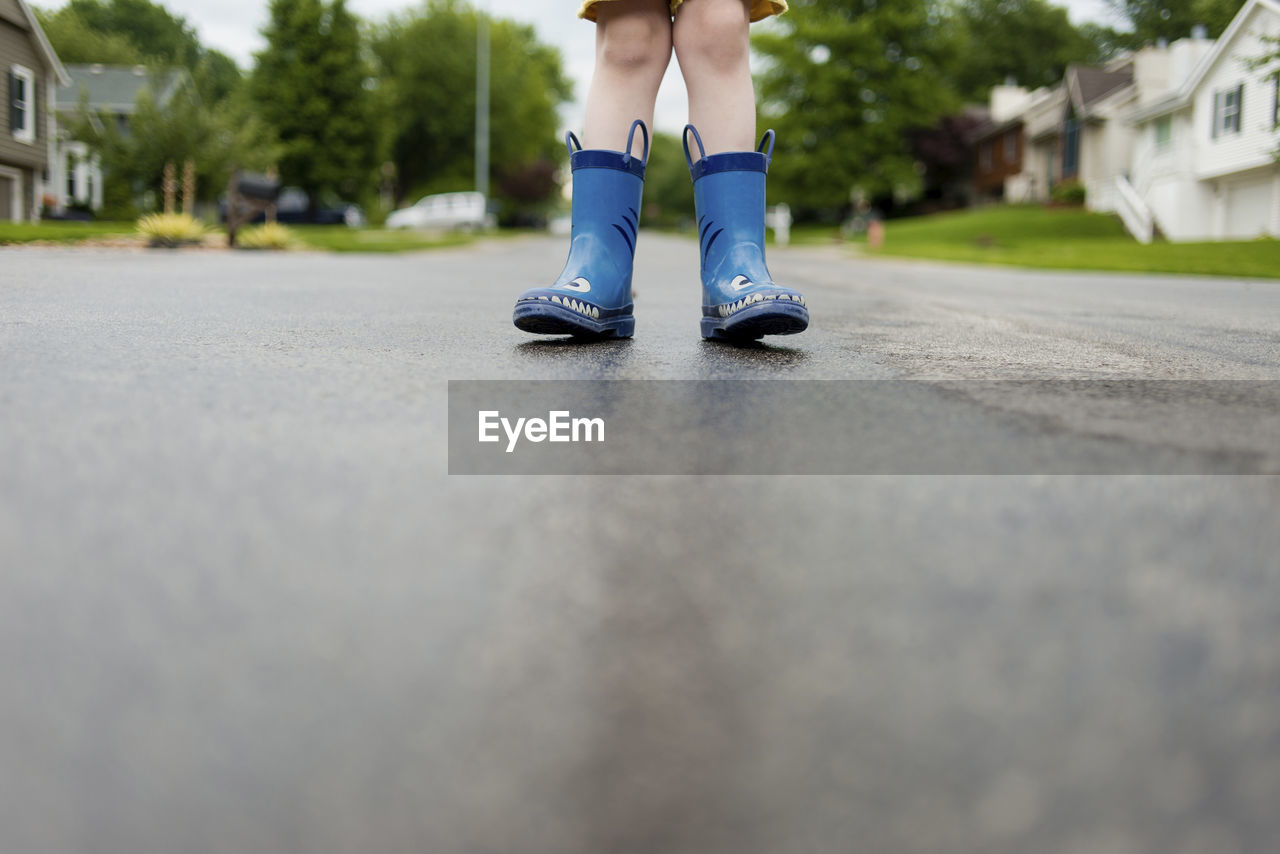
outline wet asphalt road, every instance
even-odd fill
[[[28,854],[380,852],[956,852],[1064,854],[1244,854],[1280,850],[1280,489],[1277,471],[1271,382],[1280,375],[1280,283],[1043,273],[852,260],[829,248],[774,253],[774,274],[805,291],[816,320],[810,332],[766,347],[732,348],[698,340],[693,242],[642,236],[635,340],[576,346],[524,336],[508,324],[512,298],[531,278],[554,276],[564,255],[560,243],[526,238],[412,257],[0,250],[0,852]],[[963,412],[954,452],[998,456],[1000,444],[965,439],[1042,431],[1065,454],[1138,461],[1145,476],[1053,477],[1030,466],[1014,477],[447,477],[446,379],[918,379],[902,406],[868,420],[870,436]],[[1058,384],[1029,393],[967,380],[1022,379],[1256,381],[1212,408],[1174,397],[1088,396]]]

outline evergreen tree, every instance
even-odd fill
[[[272,0],[263,34],[268,44],[257,56],[249,88],[258,113],[276,133],[281,143],[280,173],[284,183],[305,189],[315,205],[321,193],[336,193],[351,198],[367,194],[373,185],[377,156],[377,131],[369,71],[362,52],[358,21],[347,9],[345,0]]]

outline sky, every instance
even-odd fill
[[[566,71],[574,83],[577,100],[562,110],[561,119],[565,129],[581,130],[582,104],[588,88],[593,62],[594,24],[575,18],[579,0],[476,0],[477,4],[495,16],[520,20],[534,25],[542,41],[559,47],[564,57]],[[246,69],[252,65],[253,53],[264,44],[259,32],[266,19],[267,0],[157,0],[172,12],[185,18],[198,32],[203,44],[226,53]],[[656,129],[678,134],[686,121],[687,102],[674,60],[660,90],[655,117]],[[412,0],[349,0],[348,7],[365,18],[374,20],[421,4]],[[1104,0],[1060,0],[1059,4],[1068,8],[1071,19],[1078,24],[1088,20],[1114,23]],[[36,5],[57,10],[69,0],[36,0]]]

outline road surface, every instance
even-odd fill
[[[806,334],[744,349],[699,341],[694,242],[645,234],[640,242],[636,339],[579,346],[525,336],[509,324],[513,296],[558,272],[565,248],[555,240],[515,239],[408,257],[2,249],[0,262],[0,850],[25,854],[524,852],[1212,854],[1280,851],[1280,494],[1273,384],[1280,375],[1280,282],[1033,272],[852,259],[829,247],[773,253],[774,274],[806,293],[815,324]],[[955,441],[933,449],[940,459],[974,453],[978,471],[999,470],[990,439],[1043,437],[1051,451],[1088,463],[1112,459],[1128,475],[1054,476],[1029,456],[1008,476],[447,477],[447,379],[911,379],[901,409],[867,417],[872,437],[953,418]],[[1134,380],[1178,380],[1170,389],[1234,389],[1224,401],[1123,391]],[[1064,381],[1027,394],[987,379]],[[1109,382],[1122,390],[1100,401],[1086,392]]]

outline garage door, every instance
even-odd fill
[[[1227,189],[1226,238],[1251,239],[1266,234],[1269,225],[1273,188],[1272,178],[1268,175],[1255,182],[1232,184]]]
[[[12,211],[13,195],[16,191],[15,181],[11,178],[0,176],[0,221],[8,221],[12,219]]]

